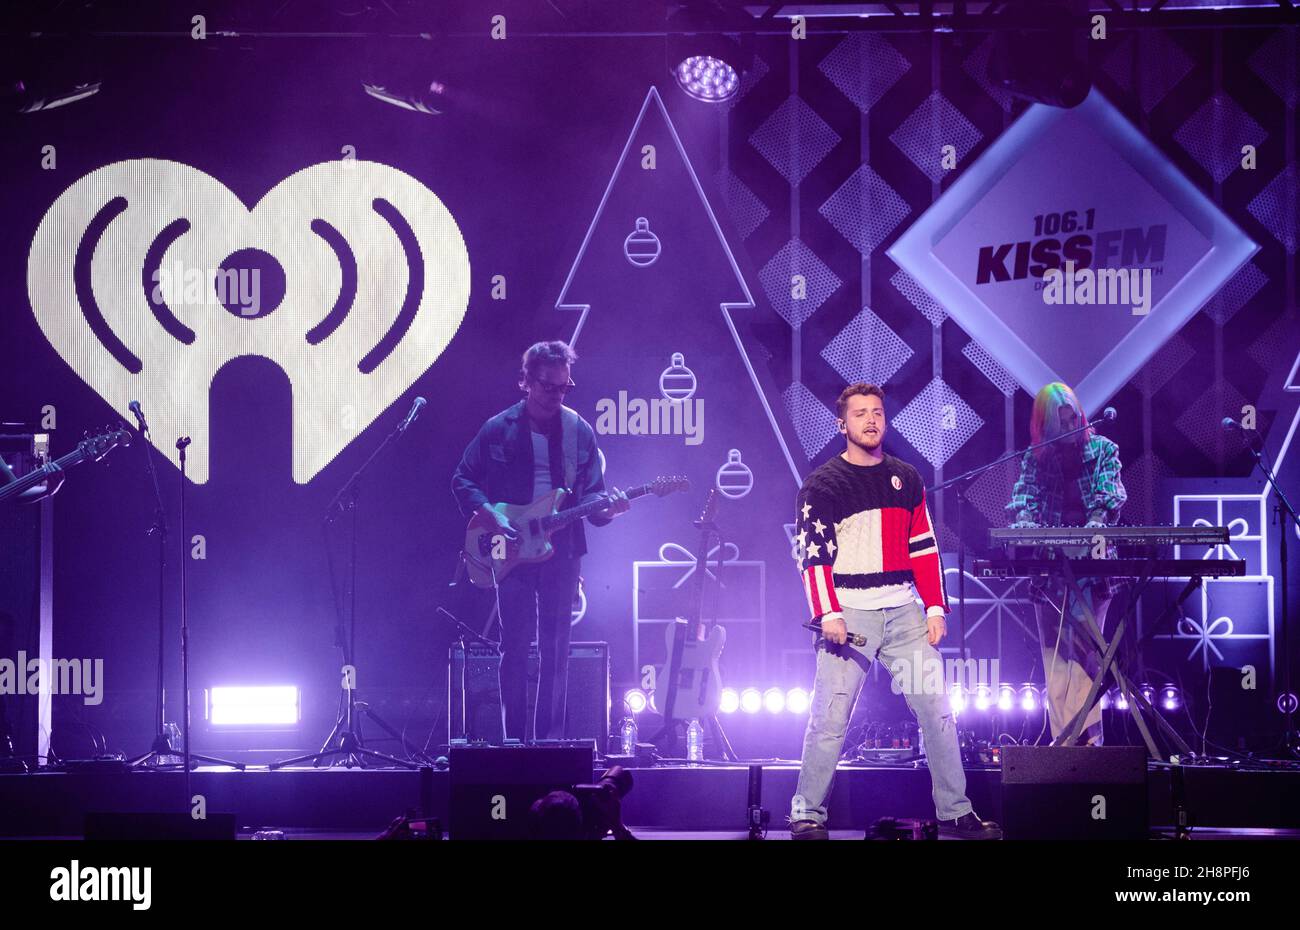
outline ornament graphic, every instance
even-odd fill
[[[752,490],[754,481],[752,471],[742,461],[740,450],[732,449],[728,452],[728,461],[718,469],[715,479],[715,485],[720,492],[729,499],[739,499],[744,497]]]
[[[626,239],[624,243],[624,254],[633,265],[640,267],[647,267],[653,264],[658,258],[661,252],[661,243],[658,237],[650,230],[647,218],[643,217],[638,217],[635,222],[635,229]]]
[[[659,388],[662,396],[668,400],[678,402],[687,400],[693,396],[698,386],[697,379],[694,373],[685,365],[683,353],[673,353],[670,360],[670,366],[661,373],[659,381]]]

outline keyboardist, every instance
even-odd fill
[[[1121,480],[1121,465],[1117,444],[1089,429],[1025,454],[1007,510],[1015,526],[1105,526],[1117,523],[1127,496]],[[1074,715],[1081,709],[1098,669],[1097,657],[1072,623],[1061,624],[1061,603],[1067,595],[1063,582],[1038,583],[1030,589],[1043,659],[1052,739],[1057,741]],[[1042,387],[1035,399],[1029,427],[1034,445],[1054,439],[1089,423],[1081,405],[1070,386],[1057,382]],[[1079,585],[1103,633],[1106,613],[1120,582],[1107,577],[1080,578]],[[1078,744],[1102,744],[1101,710],[1098,703],[1088,715]],[[1081,618],[1082,607],[1070,594],[1069,611]],[[1064,552],[1070,556],[1086,554],[1087,546]]]

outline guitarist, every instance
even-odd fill
[[[535,343],[523,355],[520,386],[526,398],[488,420],[468,445],[453,477],[452,490],[463,516],[469,518],[479,511],[492,518],[507,539],[518,535],[507,519],[488,505],[499,502],[526,504],[557,487],[571,490],[565,508],[586,503],[606,493],[594,430],[581,416],[563,404],[564,395],[574,387],[570,371],[578,356],[564,341],[551,341]],[[502,654],[499,677],[507,738],[523,740],[526,735],[526,674],[528,649],[534,635],[538,637],[540,665],[534,729],[536,739],[562,738],[564,729],[572,607],[578,595],[580,557],[587,552],[582,524],[578,520],[550,537],[557,553],[547,561],[518,566],[496,586],[502,633]],[[601,527],[631,507],[626,495],[615,487],[608,495],[611,505],[589,520]]]
[[[61,468],[52,462],[43,468],[52,477],[44,484],[38,485],[25,491],[15,499],[21,502],[32,502],[55,494],[63,484],[65,474]],[[0,455],[0,486],[6,485],[19,479]]]

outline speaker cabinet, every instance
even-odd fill
[[[521,840],[530,838],[529,810],[534,801],[555,790],[572,790],[574,785],[591,783],[594,759],[591,747],[512,747],[453,747],[450,751],[450,799],[448,829],[452,840]]]
[[[1002,751],[1002,823],[1005,839],[1120,840],[1146,839],[1148,831],[1147,750],[1143,747],[1091,747],[1003,746]]]
[[[462,719],[460,677],[466,659],[457,644],[453,648],[449,703],[451,711],[450,730],[452,739],[482,740],[497,745],[504,743],[503,725],[498,675],[501,657],[487,647],[471,644],[465,682],[466,710]],[[609,734],[610,673],[608,644],[600,642],[576,642],[570,644],[564,739],[594,739],[602,747]],[[536,645],[530,647],[527,665],[527,739],[533,739],[533,719],[537,690],[539,663]]]

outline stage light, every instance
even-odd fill
[[[742,75],[752,64],[755,58],[752,16],[738,9],[728,9],[725,4],[677,4],[666,20],[665,65],[683,92],[693,100],[708,103],[719,103],[734,99],[739,93]]]
[[[1032,683],[1025,683],[1020,690],[1020,706],[1021,710],[1027,713],[1032,713],[1039,709],[1039,695],[1037,690]]]
[[[1155,699],[1155,689],[1148,683],[1143,682],[1139,686],[1139,692],[1148,704],[1152,704]]]
[[[1116,709],[1122,711],[1127,711],[1129,707],[1128,701],[1126,695],[1121,691],[1116,693],[1115,704]]]
[[[950,688],[949,699],[950,707],[954,714],[960,714],[965,710],[967,702],[962,688],[960,684],[955,684]]]
[[[977,711],[984,712],[988,711],[992,704],[992,695],[991,688],[986,684],[981,684],[977,686],[975,695],[974,706]]]
[[[740,697],[737,691],[732,688],[724,688],[721,693],[720,698],[720,712],[729,714],[734,713],[740,708]]]
[[[750,687],[743,690],[740,696],[740,706],[743,711],[751,714],[756,713],[762,708],[763,700],[761,693],[755,688]]]
[[[646,693],[639,689],[632,689],[626,692],[624,700],[625,706],[629,712],[635,715],[641,713],[647,709],[649,702]]]
[[[998,709],[1004,712],[1008,712],[1012,710],[1015,702],[1015,689],[1010,684],[1004,683],[999,686],[999,694],[997,704]]]
[[[808,694],[803,688],[794,688],[786,693],[786,708],[791,714],[801,715],[808,712],[810,705],[810,699]]]
[[[782,712],[785,708],[785,696],[781,689],[774,687],[767,689],[763,696],[763,703],[764,707],[769,713],[778,714]]]
[[[739,76],[734,68],[725,61],[705,55],[696,55],[687,58],[678,64],[675,72],[678,83],[684,92],[694,99],[706,102],[720,102],[729,99],[735,95],[739,87]]]
[[[1100,696],[1099,702],[1100,706],[1103,710],[1109,709],[1112,703],[1111,693],[1107,691],[1103,691]]]
[[[207,718],[212,725],[296,725],[300,719],[300,707],[299,692],[296,686],[218,686],[207,690]]]
[[[1172,684],[1166,684],[1162,690],[1162,698],[1164,707],[1168,710],[1176,710],[1180,704],[1180,693],[1178,688]]]

